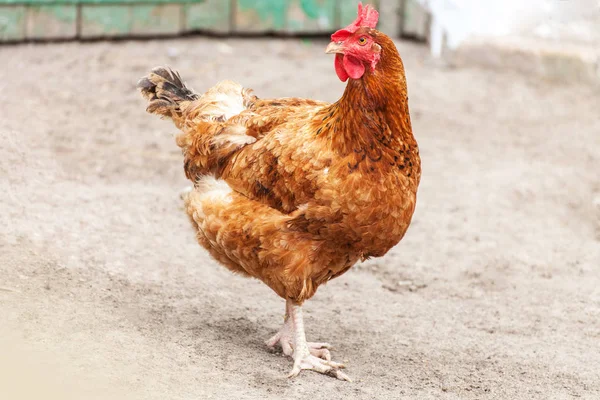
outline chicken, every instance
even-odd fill
[[[178,73],[166,68],[156,68],[138,83],[142,93],[149,102],[147,112],[171,118],[181,131],[176,142],[183,150],[185,174],[195,185],[184,197],[185,208],[197,233],[197,240],[219,262],[235,273],[259,279],[286,301],[285,323],[281,330],[266,342],[270,346],[281,345],[283,352],[294,359],[291,377],[306,369],[349,380],[340,363],[331,361],[329,344],[306,342],[301,304],[313,296],[319,286],[344,273],[359,260],[382,256],[402,239],[410,223],[415,207],[421,169],[418,147],[412,132],[403,63],[392,40],[375,29],[379,14],[370,6],[359,5],[357,19],[347,27],[334,33],[325,53],[335,54],[335,71],[340,80],[348,82],[341,99],[333,104],[298,98],[260,99],[250,90],[230,81],[221,82],[201,96],[185,87]]]

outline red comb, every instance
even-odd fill
[[[363,8],[362,2],[359,2],[358,7],[358,15],[355,21],[346,27],[335,32],[331,37],[333,41],[337,41],[346,39],[349,35],[355,32],[362,27],[366,27],[375,28],[377,24],[379,16],[378,12],[370,5],[366,4]]]

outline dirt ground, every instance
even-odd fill
[[[600,89],[565,85],[499,71],[453,69],[430,60],[425,47],[398,42],[407,69],[413,125],[421,150],[424,169],[415,219],[404,240],[386,256],[359,265],[324,287],[305,306],[308,339],[334,343],[333,359],[344,361],[354,384],[306,371],[293,381],[285,378],[293,363],[278,352],[268,351],[263,343],[283,323],[284,302],[260,282],[237,277],[212,261],[196,242],[178,195],[187,184],[171,124],[148,114],[134,83],[152,67],[166,63],[178,69],[191,86],[201,92],[221,79],[233,79],[253,88],[260,97],[299,96],[335,101],[345,87],[335,76],[332,57],[323,53],[326,41],[186,38],[160,41],[42,44],[0,47],[0,399],[289,399],[541,399],[600,399]]]

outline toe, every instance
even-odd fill
[[[298,375],[302,369],[298,363],[298,365],[294,364],[294,366],[292,370],[288,375],[287,377],[290,378],[295,378],[293,377],[299,376]]]
[[[338,369],[333,369],[328,373],[331,375],[335,377],[340,380],[343,380],[348,382],[352,382],[352,379],[347,375],[343,372]]]
[[[339,369],[344,368],[343,364],[319,358],[313,355],[307,355],[297,359],[294,363],[293,369],[288,376],[289,378],[297,376],[301,370],[311,370],[334,377],[338,379],[351,382],[351,379]]]
[[[292,356],[293,354],[293,349],[291,345],[291,343],[286,340],[281,340],[280,344],[281,344],[282,349],[283,353],[287,356]]]
[[[344,369],[345,367],[346,366],[342,363],[336,362],[329,360],[323,360],[323,363],[334,368],[339,369]]]
[[[324,374],[328,374],[332,369],[332,367],[325,364],[321,362],[316,362],[312,361],[306,363],[301,366],[302,369],[313,370],[320,373]]]
[[[265,343],[268,347],[275,347],[275,345],[279,342],[280,338],[281,335],[279,333],[266,340]]]
[[[318,357],[324,360],[331,361],[331,355],[329,351],[325,348],[320,349],[314,348],[309,348],[310,352],[313,356]]]

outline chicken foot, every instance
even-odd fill
[[[286,316],[284,325],[280,331],[265,343],[271,347],[279,342],[281,344],[284,354],[293,356],[294,362],[294,366],[288,377],[294,377],[298,375],[301,370],[313,370],[317,372],[333,376],[341,380],[352,381],[349,377],[340,370],[345,367],[343,364],[332,361],[328,348],[331,346],[327,343],[319,343],[307,342],[304,329],[302,310],[301,306],[287,299],[286,306]]]
[[[282,348],[283,353],[287,356],[293,356],[294,348],[294,332],[295,332],[293,320],[290,315],[292,303],[289,299],[286,302],[286,313],[284,319],[284,324],[280,330],[273,336],[264,343],[269,347],[273,348],[279,343]],[[328,343],[322,342],[307,342],[310,354],[328,361],[331,361],[331,357],[329,349],[332,346]]]

